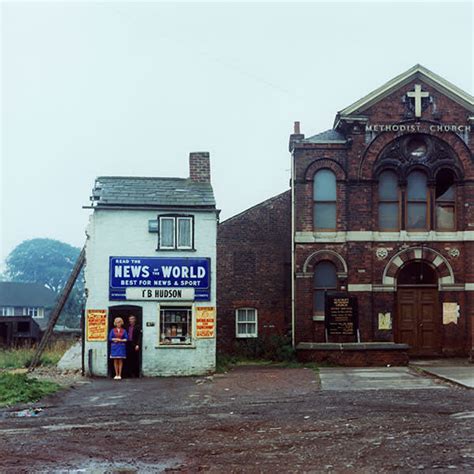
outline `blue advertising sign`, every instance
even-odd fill
[[[126,288],[146,288],[163,289],[186,288],[194,290],[195,300],[206,301],[210,300],[210,258],[186,258],[172,257],[168,258],[156,257],[110,257],[109,268],[109,300],[126,300]]]

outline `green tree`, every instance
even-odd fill
[[[65,285],[81,250],[61,241],[45,238],[35,238],[21,243],[6,257],[6,268],[5,275],[10,281],[39,283],[49,288],[59,295]],[[81,272],[64,308],[59,323],[74,327],[78,327],[80,323],[80,316],[84,303],[84,280]]]

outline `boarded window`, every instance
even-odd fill
[[[326,291],[331,290],[337,290],[337,277],[335,265],[328,261],[324,261],[317,264],[315,268],[314,277],[313,310],[314,314],[320,315],[324,314],[324,304]]]

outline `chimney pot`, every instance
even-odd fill
[[[300,123],[299,121],[295,121],[294,124],[294,134],[295,134],[299,135],[300,133]]]

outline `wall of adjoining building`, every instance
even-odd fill
[[[291,198],[290,190],[263,202],[219,224],[217,243],[218,351],[229,353],[239,352],[249,340],[236,338],[236,309],[241,308],[256,308],[258,316],[258,340],[264,340],[272,336],[283,338],[289,334],[291,323]]]

